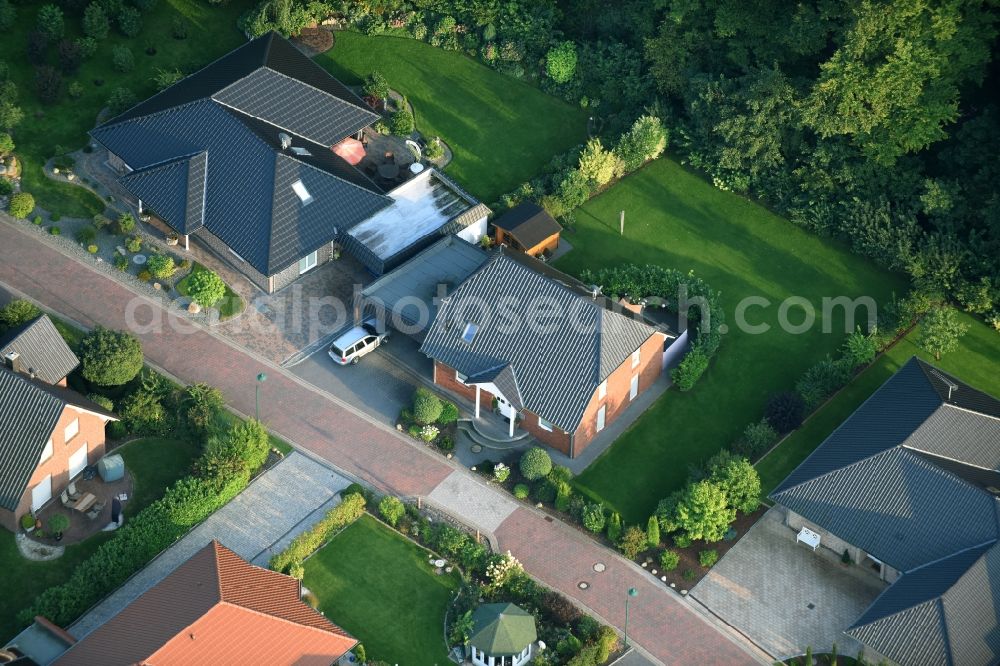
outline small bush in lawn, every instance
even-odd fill
[[[397,498],[393,496],[386,496],[379,502],[379,512],[383,519],[389,524],[395,528],[399,520],[405,513],[405,508],[402,502]]]
[[[547,476],[552,468],[552,463],[551,458],[545,450],[537,446],[531,448],[523,454],[520,460],[520,470],[525,479],[532,481],[540,479]]]
[[[602,503],[594,503],[586,506],[583,511],[582,518],[582,525],[589,531],[596,533],[603,531],[606,523],[606,519]]]
[[[97,235],[97,230],[91,226],[85,226],[78,230],[75,235],[75,239],[81,244],[88,245],[94,241]]]
[[[736,452],[751,458],[755,458],[769,449],[778,440],[778,432],[763,418],[760,422],[749,424],[744,431],[742,438],[734,445]]]
[[[113,47],[112,56],[112,63],[115,70],[122,73],[127,73],[133,70],[135,65],[134,57],[131,49],[124,45],[117,45]]]
[[[129,262],[128,258],[117,253],[113,261],[114,265],[118,270],[123,272],[127,270],[129,266]]]
[[[704,567],[709,568],[715,564],[718,560],[718,551],[714,549],[707,550],[699,551],[699,563]]]
[[[529,487],[523,483],[519,483],[514,486],[513,491],[514,496],[518,499],[526,499],[529,495]]]
[[[211,307],[224,297],[226,286],[221,277],[213,271],[203,270],[192,274],[189,278],[187,287],[189,295],[195,302],[204,307]]]
[[[798,393],[792,392],[782,392],[771,395],[765,408],[765,418],[778,432],[782,434],[792,431],[801,425],[805,412],[805,404],[802,397]]]
[[[142,28],[142,19],[140,11],[133,7],[124,7],[118,15],[117,20],[117,25],[122,34],[128,37],[133,37],[139,34]]]
[[[117,386],[127,383],[137,375],[142,368],[143,358],[141,346],[138,340],[127,332],[110,330],[101,327],[97,327],[85,335],[81,340],[77,354],[81,362],[81,371],[84,378],[100,386]]]
[[[619,550],[629,559],[633,560],[647,547],[647,541],[645,532],[635,525],[626,527],[618,543]]]
[[[97,254],[99,250],[99,247],[95,244],[91,244],[86,247],[89,254]]]
[[[134,216],[130,213],[125,212],[117,219],[117,230],[119,234],[124,235],[134,232],[137,225],[137,222]]]
[[[452,424],[457,421],[459,414],[458,408],[454,403],[445,401],[442,405],[442,409],[440,414],[437,419],[438,424],[443,426]]]
[[[11,196],[8,203],[8,211],[10,215],[17,219],[25,219],[35,209],[35,202],[33,197],[30,193],[24,192],[20,192]]]
[[[127,251],[133,253],[137,253],[141,251],[142,247],[142,240],[140,236],[133,236],[126,240],[125,245]]]
[[[414,419],[418,424],[423,425],[434,423],[441,416],[443,409],[443,402],[432,392],[428,388],[420,387],[413,393],[413,413]]]
[[[0,309],[0,330],[10,329],[21,325],[33,320],[42,314],[39,308],[29,301],[22,299],[16,299],[11,301]]]
[[[134,92],[127,88],[119,87],[112,91],[111,95],[107,101],[107,105],[112,116],[117,116],[130,108],[136,104],[138,100]]]
[[[61,234],[61,229],[57,226],[51,226],[48,230],[48,234],[56,236]]]
[[[661,569],[665,571],[672,571],[676,569],[680,561],[680,556],[676,551],[670,550],[664,550],[660,555],[659,561]]]
[[[173,275],[176,270],[173,257],[162,254],[152,254],[147,261],[147,269],[154,278],[161,279],[168,278]]]

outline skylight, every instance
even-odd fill
[[[309,150],[303,147],[299,146],[294,146],[290,149],[294,154],[302,156],[312,156]]]
[[[304,205],[306,205],[312,202],[313,198],[308,191],[300,179],[292,184],[292,189]]]
[[[471,343],[473,340],[478,330],[478,325],[473,323],[467,323],[463,332],[462,336],[462,340],[467,343]]]

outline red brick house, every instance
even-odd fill
[[[525,429],[538,440],[571,457],[579,456],[601,431],[623,413],[637,396],[650,387],[660,375],[664,351],[677,337],[575,280],[524,254],[502,248],[441,303],[421,350],[434,361],[434,382],[474,403],[477,419],[483,410],[496,409],[509,423],[511,437],[517,427]]]
[[[110,666],[136,664],[155,666],[202,664],[254,664],[310,666],[327,666],[333,664],[357,644],[357,640],[301,600],[301,583],[292,577],[252,565],[214,539],[162,580],[128,605],[104,624],[82,637],[52,663],[59,666],[104,664]]]
[[[105,454],[105,423],[116,418],[113,414],[66,387],[66,375],[80,363],[46,316],[4,334],[0,341],[1,364],[0,369],[0,525],[15,532],[21,516],[38,510],[58,497],[69,482],[89,465],[95,464]]]

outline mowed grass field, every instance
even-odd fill
[[[384,36],[367,36],[352,32],[337,32],[335,47],[315,60],[346,84],[358,84],[373,71],[379,71],[386,76],[392,88],[407,96],[414,108],[417,129],[428,139],[438,136],[453,149],[454,159],[444,170],[478,198],[487,203],[535,176],[554,156],[585,140],[587,136],[587,113],[547,94],[529,84],[501,74],[460,53],[442,50],[412,39]]]
[[[574,275],[587,268],[612,267],[634,262],[693,271],[721,293],[729,328],[709,369],[691,392],[667,391],[611,448],[574,481],[579,488],[618,510],[628,523],[644,524],[659,500],[685,483],[690,465],[697,464],[737,439],[747,424],[760,419],[769,394],[790,389],[809,366],[836,351],[846,336],[844,308],[836,308],[824,318],[822,298],[870,296],[881,304],[908,289],[905,279],[877,268],[839,243],[814,236],[746,199],[719,190],[668,158],[661,158],[576,210],[577,230],[564,236],[575,247],[557,263],[557,267]],[[816,323],[805,333],[791,334],[778,327],[780,303],[791,296],[805,298],[816,311]],[[733,313],[741,300],[748,296],[763,297],[771,305],[747,309],[747,322],[771,326],[767,333],[751,334],[738,330]],[[795,325],[805,320],[802,306],[790,307],[786,318]],[[625,209],[625,234],[619,235],[619,212]],[[860,309],[857,321],[862,324],[868,315]]]

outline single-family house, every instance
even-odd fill
[[[535,257],[554,252],[558,246],[562,229],[561,225],[541,206],[531,201],[524,201],[511,209],[493,221],[495,232],[495,242],[526,253]]]
[[[81,637],[51,663],[60,666],[90,665],[123,666],[137,664],[160,666],[199,664],[256,664],[310,666],[328,666],[335,663],[358,643],[355,639],[301,600],[301,582],[291,577],[252,565],[214,539],[172,572],[93,631]]]
[[[580,282],[523,253],[500,247],[473,273],[440,303],[420,350],[434,361],[433,382],[474,402],[477,419],[481,411],[495,408],[508,422],[511,437],[518,425],[542,442],[571,457],[579,456],[602,430],[620,416],[660,376],[665,350],[677,337],[663,327],[655,327],[641,315],[626,309]]]
[[[20,517],[37,511],[58,496],[67,485],[89,465],[95,464],[105,454],[105,425],[116,416],[66,386],[65,376],[80,363],[47,317],[43,316],[9,332],[0,341],[3,356],[0,368],[0,522],[7,530],[16,531]]]
[[[253,40],[90,131],[94,140],[108,150],[108,164],[140,210],[149,212],[178,235],[185,250],[194,237],[268,293],[273,293],[336,256],[341,247],[354,254],[372,271],[379,275],[446,234],[458,233],[474,242],[485,233],[488,210],[432,168],[405,170],[392,182],[370,177],[342,154],[351,156],[366,128],[380,118],[363,100],[275,32]],[[351,151],[339,149],[350,142]]]
[[[806,529],[819,536],[819,542],[891,584],[845,632],[864,644],[867,658],[920,666],[996,664],[1000,659],[1000,401],[913,357],[832,433],[817,449],[770,494],[794,530]]]

